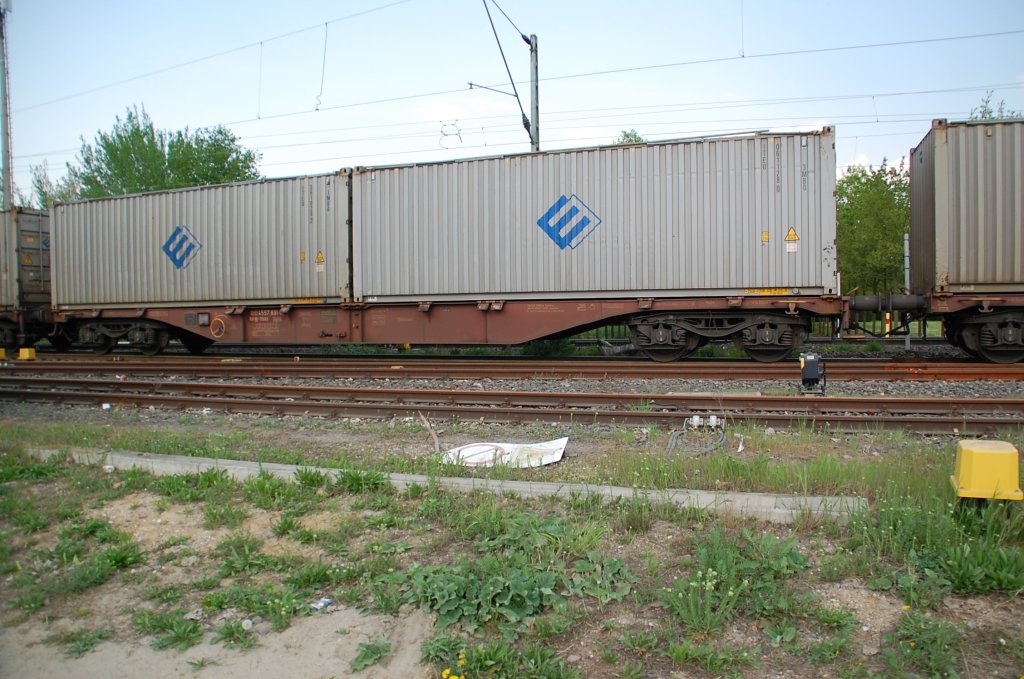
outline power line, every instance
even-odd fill
[[[772,52],[737,56],[723,57],[641,66],[547,77],[540,80],[545,81],[552,81],[649,70],[686,66],[788,56],[798,56],[833,52],[926,44],[954,41],[1008,36],[1024,33],[1024,28],[1008,31],[911,40],[876,43]]]
[[[925,95],[1024,88],[1024,84],[1012,83],[995,83],[997,84],[970,85],[948,88],[867,93],[835,94],[801,97],[729,100],[717,100],[655,104],[639,106],[572,109],[553,111],[549,115],[554,122],[585,121],[627,115],[633,117],[687,112],[738,109],[759,106],[775,106],[792,104]],[[418,125],[437,125],[435,120],[417,120],[392,123],[378,123],[367,125],[250,135],[241,135],[244,140],[402,127],[410,127]],[[421,136],[426,137],[435,135],[437,130],[433,128],[419,133],[410,133],[359,138],[350,141],[368,141]],[[14,159],[22,159],[74,153],[78,148],[67,148],[38,153],[14,155]],[[511,115],[503,114],[459,119],[463,122],[512,119]],[[487,126],[486,131],[498,131],[504,128],[513,128],[511,124],[499,126]],[[262,148],[288,148],[288,144],[259,147]],[[589,116],[572,116],[580,113],[606,114]],[[295,145],[310,145],[334,142],[310,142]],[[838,120],[845,116],[824,116],[831,120]],[[733,119],[729,122],[738,122],[751,119]],[[564,115],[573,117],[557,118]],[[947,113],[947,117],[957,114]],[[904,114],[885,114],[889,116]],[[784,118],[774,117],[778,121]]]
[[[161,74],[255,47],[262,47],[263,43],[271,42],[319,28],[333,23],[337,23],[406,3],[412,0],[397,0],[388,4],[362,11],[310,26],[285,33],[252,43],[233,48],[124,79],[50,100],[34,104],[15,110],[14,114],[65,101]]]
[[[512,75],[493,21],[488,5],[488,0],[482,0],[496,41],[510,81],[513,89],[513,93],[521,112],[523,123],[527,131],[533,139],[533,134],[530,129],[530,123],[518,94],[515,81]]]
[[[508,15],[503,9],[495,0],[490,0],[495,6],[505,17],[513,27],[527,43],[529,43],[529,39],[525,34],[511,19]]]
[[[547,77],[539,79],[543,81],[553,81],[676,67],[788,56],[806,55],[831,52],[913,45],[1006,36],[1024,33],[1024,28],[1002,32],[965,35],[902,41],[776,52],[748,55],[744,57],[734,56],[650,65]],[[461,88],[341,104],[329,107],[321,107],[319,111],[327,111],[402,101],[412,99],[446,95],[469,91]],[[233,121],[224,125],[239,125],[274,118],[278,119],[312,113],[311,111],[304,110],[278,114],[261,118],[249,118]],[[523,84],[528,81],[514,81],[510,83],[497,83],[487,87],[491,89],[505,85]],[[1011,84],[1012,87],[1020,87],[1020,84]],[[810,97],[806,101],[812,101],[816,98]]]

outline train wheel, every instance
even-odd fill
[[[93,353],[99,355],[105,355],[111,353],[116,343],[114,339],[106,335],[99,335],[89,346]]]
[[[792,350],[792,347],[781,347],[759,348],[739,345],[750,358],[756,361],[766,363],[778,362],[788,357]]]
[[[178,338],[179,340],[189,353],[196,355],[202,354],[206,349],[214,343],[214,340],[190,333],[181,333]]]
[[[682,348],[667,348],[663,349],[655,348],[647,348],[643,349],[643,353],[653,361],[666,363],[675,361],[680,359],[694,351],[683,346]]]
[[[155,356],[162,352],[169,342],[170,336],[168,331],[162,329],[154,332],[152,343],[138,345],[139,350],[145,355],[150,356]]]
[[[986,361],[999,364],[1011,364],[1024,361],[1024,349],[1018,349],[1000,350],[989,348],[984,346],[980,346],[976,355]]]

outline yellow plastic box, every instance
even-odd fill
[[[20,348],[18,356],[19,360],[36,360],[36,350],[33,348]]]
[[[1019,465],[1019,451],[1009,442],[982,440],[962,440],[958,442],[954,474],[949,478],[958,496],[965,497],[1021,501],[1024,497],[1020,486]]]

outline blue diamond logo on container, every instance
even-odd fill
[[[538,220],[537,225],[563,250],[567,247],[574,249],[593,232],[603,222],[583,201],[574,194],[568,198],[564,195],[560,196]]]
[[[186,268],[196,256],[202,245],[187,226],[180,225],[175,227],[162,247],[163,251],[177,269],[181,270]]]

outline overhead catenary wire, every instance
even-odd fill
[[[486,12],[506,70],[513,89],[513,94],[521,111],[523,124],[527,132],[532,136],[530,120],[526,114],[516,88],[516,84],[507,61],[488,6],[488,0],[482,0]]]
[[[262,48],[263,43],[279,40],[316,29],[323,25],[341,22],[410,2],[412,0],[395,0],[394,2],[347,15],[330,20],[263,39],[258,41],[189,60],[78,92],[23,107],[13,111],[18,113],[62,102],[115,87],[214,59],[258,46]]]

